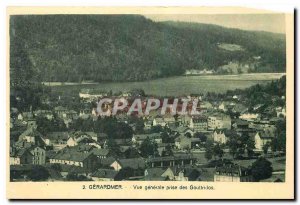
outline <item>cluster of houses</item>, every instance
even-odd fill
[[[285,118],[285,107],[276,107],[271,110],[276,114],[271,118],[266,118],[264,112],[248,111],[247,107],[239,102],[238,96],[233,96],[231,100],[216,104],[201,100],[199,107],[202,115],[196,116],[184,115],[174,116],[167,114],[163,116],[157,115],[158,111],[154,111],[148,116],[142,116],[144,124],[144,133],[133,134],[131,139],[113,139],[120,148],[122,156],[116,156],[114,150],[110,150],[108,144],[110,137],[105,133],[75,131],[51,132],[43,134],[37,131],[36,118],[41,116],[51,120],[56,116],[63,120],[67,128],[71,122],[79,118],[86,119],[91,118],[95,120],[99,117],[95,110],[88,110],[74,111],[58,105],[52,110],[41,110],[19,113],[15,110],[10,111],[17,116],[11,119],[10,161],[11,169],[20,174],[18,180],[26,178],[26,173],[30,172],[35,165],[43,166],[53,172],[54,165],[59,165],[60,169],[56,169],[56,177],[50,180],[64,180],[70,174],[83,175],[92,180],[106,181],[121,180],[165,180],[188,181],[194,180],[207,181],[234,181],[245,182],[252,181],[251,171],[238,165],[227,165],[223,167],[214,168],[211,173],[196,165],[206,163],[197,157],[197,152],[204,154],[203,140],[199,137],[199,133],[214,142],[225,145],[231,137],[246,134],[252,137],[255,144],[255,151],[262,152],[264,145],[272,141],[276,136],[275,122],[281,118]],[[147,138],[157,144],[158,155],[153,157],[145,158],[138,156],[127,158],[125,153],[134,148],[139,148]],[[172,142],[163,142],[162,132],[152,131],[154,126],[168,129]],[[100,96],[80,94],[85,102],[93,101]],[[116,116],[119,120],[127,123],[125,115]],[[238,113],[238,117],[232,118],[228,112]],[[172,149],[173,154],[165,156],[165,151]],[[258,105],[253,109],[259,109],[264,105]],[[135,131],[134,124],[130,124]]]

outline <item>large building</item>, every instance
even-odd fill
[[[207,122],[208,130],[221,129],[231,129],[231,120],[230,116],[220,113],[216,113],[218,114],[215,114],[208,116]]]
[[[243,167],[239,165],[232,164],[228,164],[220,167],[216,167],[215,173],[214,176],[214,181],[217,182],[252,182],[253,180],[253,178],[251,174],[251,170],[247,168]]]
[[[193,130],[194,132],[205,131],[206,131],[208,127],[207,118],[207,117],[202,116],[198,116],[196,117],[192,117],[190,121],[189,128]]]

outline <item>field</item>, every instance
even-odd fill
[[[74,83],[68,84],[67,83],[63,84],[55,82],[56,83],[50,83],[52,90],[57,93],[61,93],[63,95],[69,93],[73,95],[78,95],[81,89],[91,89],[96,92],[105,91],[110,91],[110,90],[114,93],[121,91],[124,92],[129,91],[135,89],[143,89],[147,95],[168,96],[179,96],[194,93],[196,94],[210,92],[223,93],[227,91],[227,90],[242,89],[249,87],[256,84],[264,84],[273,80],[278,79],[284,75],[283,73],[257,73],[255,74],[227,75],[188,76],[184,76],[164,78],[149,81],[137,82],[119,82],[103,83],[93,84],[89,83],[83,84],[78,84]]]

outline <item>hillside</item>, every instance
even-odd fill
[[[25,69],[22,65],[26,64],[26,69],[31,69],[30,73],[37,79],[43,81],[70,81],[77,82],[90,80],[99,82],[108,81],[138,81],[162,77],[181,75],[188,69],[203,70],[213,70],[217,73],[258,72],[285,72],[285,39],[284,35],[261,32],[253,32],[226,28],[213,25],[171,22],[155,22],[138,15],[50,15],[40,16],[30,15],[28,16],[12,16],[10,20],[11,64],[12,75],[22,73],[21,69]]]

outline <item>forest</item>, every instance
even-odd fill
[[[250,67],[246,72],[285,72],[285,35],[258,31],[247,31],[206,24],[175,22],[155,22],[139,15],[25,15],[10,16],[10,66],[12,79],[21,74],[38,81],[80,82],[85,81],[103,82],[118,81],[141,81],[163,77],[183,75],[186,70],[193,69],[200,70],[207,69],[223,74],[227,72],[220,68],[225,65],[229,65],[233,62]],[[223,49],[230,45],[231,49]],[[231,48],[241,48],[237,50]]]

